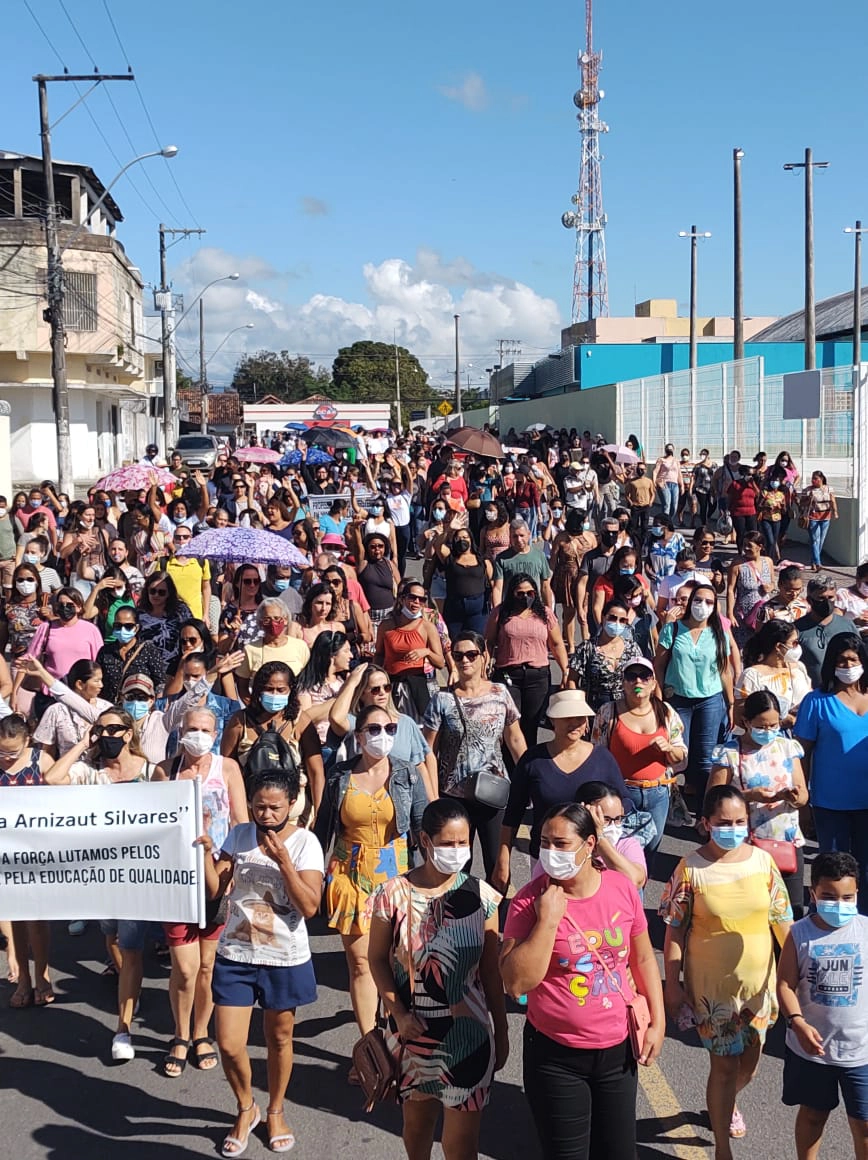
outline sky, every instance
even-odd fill
[[[170,249],[170,280],[189,303],[210,280],[237,270],[241,278],[212,287],[206,294],[206,350],[212,382],[226,383],[244,350],[286,349],[328,367],[338,348],[359,339],[396,340],[419,355],[435,383],[452,381],[454,313],[460,317],[462,378],[483,387],[500,338],[519,339],[524,357],[536,358],[559,347],[560,327],[569,323],[575,235],[559,222],[578,184],[579,138],[572,96],[580,81],[575,59],[584,39],[584,5],[551,0],[534,7],[514,0],[442,0],[436,5],[380,0],[375,5],[208,1],[6,0],[0,94],[4,113],[0,149],[39,153],[36,72],[135,72],[136,81],[103,85],[53,129],[53,155],[90,165],[107,184],[128,160],[159,145],[177,144],[177,158],[143,160],[111,189],[125,216],[117,235],[149,284],[158,281],[158,222],[208,231]],[[602,141],[610,314],[632,314],[634,303],[654,296],[688,302],[689,246],[678,230],[711,230],[699,253],[699,312],[732,313],[732,149],[744,148],[745,313],[779,316],[801,307],[803,291],[803,179],[781,169],[810,147],[831,166],[814,177],[817,298],[849,289],[853,276],[852,242],[842,228],[868,213],[868,160],[859,126],[868,95],[861,4],[838,0],[833,27],[818,26],[816,4],[792,0],[785,6],[738,0],[710,9],[680,0],[651,5],[629,0],[599,0],[594,12],[595,46],[603,51],[601,115],[611,129]],[[197,364],[197,328],[193,314],[179,329],[180,367]],[[52,121],[78,99],[71,83],[50,86]]]

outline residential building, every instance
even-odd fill
[[[66,351],[73,470],[77,483],[88,483],[120,464],[139,458],[149,438],[148,399],[144,383],[142,276],[115,236],[123,215],[110,194],[94,212],[94,207],[105,192],[104,184],[86,164],[54,162],[55,193],[59,211],[59,236],[64,271]],[[44,226],[45,188],[40,158],[0,150],[0,399],[11,405],[11,475],[17,483],[57,477],[56,423],[53,405],[49,323],[45,320],[47,257]]]

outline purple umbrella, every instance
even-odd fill
[[[185,557],[206,558],[237,563],[256,563],[305,568],[310,567],[310,560],[297,548],[281,536],[266,530],[238,526],[212,529],[195,536],[186,546],[184,553]]]

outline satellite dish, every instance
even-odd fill
[[[568,229],[574,229],[577,223],[577,215],[571,211],[567,211],[562,216],[561,220],[564,227]]]
[[[591,61],[592,57],[588,52],[582,52],[579,57],[579,63],[583,65],[587,65]]]

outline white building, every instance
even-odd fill
[[[106,188],[86,165],[55,162],[55,193],[60,212],[59,245],[72,242],[63,254],[67,364],[73,471],[77,483],[89,483],[121,463],[138,459],[149,439],[148,398],[145,386],[142,329],[142,277],[114,235],[122,214],[110,194],[85,227],[77,231]],[[11,477],[17,484],[57,477],[56,426],[52,397],[50,327],[44,319],[47,259],[44,229],[45,188],[40,158],[0,151],[0,398],[11,405]]]
[[[243,405],[243,420],[246,433],[254,433],[260,438],[267,433],[282,432],[288,423],[320,423],[350,426],[361,426],[368,430],[388,429],[391,425],[391,405],[387,403],[375,403],[353,404],[340,401],[333,401],[322,395],[315,395],[296,403],[287,403],[268,395],[261,402]]]

